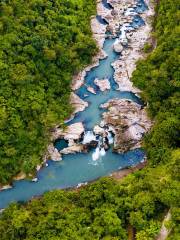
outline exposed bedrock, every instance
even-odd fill
[[[70,142],[71,144],[72,142],[80,139],[85,130],[83,124],[80,122],[72,124],[68,126],[66,126],[68,127],[64,129],[60,128],[55,128],[52,134],[53,140],[62,139],[64,139],[68,141],[71,146]]]
[[[82,100],[79,96],[72,92],[70,98],[70,103],[74,108],[74,110],[73,115],[78,112],[84,111],[87,106],[88,108],[88,103]]]
[[[100,49],[97,55],[92,58],[92,64],[88,66],[83,70],[81,71],[73,77],[71,85],[71,89],[74,91],[80,88],[84,83],[85,77],[87,73],[88,72],[93,68],[99,65],[99,61],[100,59],[104,59],[108,56],[107,55],[103,49]],[[105,39],[104,37],[103,44]],[[96,41],[98,41],[97,38]]]
[[[117,83],[119,86],[119,90],[124,91],[131,91],[135,93],[139,93],[140,91],[139,89],[135,88],[130,80],[132,76],[132,74],[136,67],[136,61],[143,58],[142,50],[144,46],[145,43],[149,40],[150,36],[149,34],[151,30],[149,25],[146,25],[141,27],[137,30],[126,34],[129,44],[128,43],[128,48],[124,49],[121,53],[121,58],[114,62],[112,65],[115,71],[114,74],[114,78]]]
[[[94,94],[96,94],[96,92],[93,87],[88,86],[87,89],[88,91]]]
[[[103,137],[107,137],[107,133],[105,129],[97,125],[96,125],[93,130],[94,134],[99,135]]]
[[[97,0],[97,14],[101,16],[105,19],[109,16],[111,16],[111,12],[112,10],[111,9],[107,9],[102,2],[102,0]]]
[[[101,91],[105,91],[110,89],[111,88],[110,83],[108,79],[100,79],[96,78],[94,81],[94,83],[98,86]]]
[[[66,154],[79,152],[83,151],[83,145],[77,144],[76,143],[78,140],[79,142],[83,135],[85,130],[83,125],[80,121],[79,123],[75,123],[70,125],[64,129],[59,127],[54,128],[52,134],[52,141],[54,141],[58,139],[64,139],[68,141],[68,145],[70,145],[66,148],[65,148],[59,152],[54,146],[55,145],[51,144],[48,147],[47,156],[45,157],[47,161],[48,157],[49,158],[54,161],[58,161],[62,160],[62,155],[60,154]]]
[[[115,52],[120,53],[122,52],[123,48],[123,47],[120,41],[118,40],[116,41],[115,42],[113,46]]]
[[[91,21],[91,26],[93,34],[93,36],[96,41],[100,50],[101,48],[102,50],[105,39],[106,33],[105,35],[106,31],[106,28],[107,26],[100,23],[97,19],[98,18],[92,18]]]
[[[72,154],[80,152],[83,152],[84,150],[84,146],[81,144],[75,144],[73,145],[68,147],[63,149],[63,150],[60,151],[61,154]]]
[[[141,51],[146,41],[148,41],[150,37],[151,27],[149,23],[150,19],[154,15],[154,11],[153,6],[149,0],[145,0],[146,4],[148,4],[149,8],[145,13],[140,14],[142,18],[146,23],[146,25],[139,28],[140,29],[131,30],[129,33],[124,31],[124,29],[121,29],[122,33],[118,41],[115,42],[114,47],[115,51],[123,55],[121,59],[112,64],[115,70],[114,76],[115,80],[119,86],[119,90],[124,91],[131,91],[135,93],[141,92],[137,88],[133,87],[130,80],[132,73],[135,69],[136,65],[136,61],[142,57],[142,53]],[[137,1],[133,0],[110,0],[108,1],[114,9],[111,10],[104,7],[101,0],[97,0],[97,14],[108,21],[108,25],[101,24],[96,17],[92,17],[91,21],[91,25],[93,36],[97,44],[99,51],[97,55],[93,57],[92,64],[88,66],[82,71],[75,75],[72,81],[72,90],[76,90],[82,86],[87,72],[91,70],[94,67],[99,65],[99,60],[104,58],[108,55],[102,50],[106,35],[107,28],[115,38],[116,34],[124,24],[128,25],[127,24],[132,22],[134,14],[127,9],[131,9],[136,6]],[[123,46],[129,44],[128,49],[123,50]]]
[[[135,93],[139,93],[140,91],[139,89],[135,88],[130,80],[132,76],[132,74],[136,67],[136,62],[140,59],[144,57],[142,51],[144,44],[150,40],[150,34],[152,30],[151,23],[150,25],[151,18],[154,14],[154,10],[152,5],[149,0],[145,0],[145,1],[149,8],[145,13],[140,14],[142,19],[144,20],[145,24],[137,29],[129,31],[121,35],[119,41],[122,43],[128,43],[128,48],[124,48],[121,52],[121,58],[116,61],[112,64],[115,71],[114,74],[114,78],[117,83],[119,87],[119,90],[124,91],[130,91]],[[133,12],[127,11],[127,7],[133,7],[136,1],[132,1],[122,0],[123,1],[115,0],[117,1],[110,0],[109,2],[114,6],[118,13],[113,19],[120,19],[119,22],[128,22],[130,18],[132,22]],[[116,20],[112,20],[111,24]],[[125,20],[127,17],[128,21]]]
[[[62,156],[61,155],[58,151],[54,146],[55,145],[51,144],[48,146],[48,156],[51,160],[56,161],[61,161],[62,160]]]
[[[106,125],[111,126],[112,129],[115,135],[114,142],[114,150],[118,152],[118,153],[122,153],[132,149],[139,148],[141,143],[142,138],[145,133],[150,130],[151,126],[151,122],[147,115],[147,114],[144,108],[140,105],[132,101],[123,99],[115,99],[111,100],[107,103],[101,105],[102,108],[105,108],[109,110],[103,114],[103,123]]]

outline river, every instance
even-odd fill
[[[94,67],[86,74],[85,81],[85,85],[81,86],[75,93],[82,99],[88,102],[89,106],[83,111],[76,114],[73,120],[69,121],[68,125],[79,122],[83,122],[86,130],[85,137],[95,138],[99,143],[97,147],[92,149],[87,153],[80,153],[64,155],[62,161],[56,162],[49,160],[47,163],[47,167],[42,168],[37,174],[38,181],[34,182],[27,180],[13,181],[13,188],[1,191],[0,194],[0,208],[5,208],[10,203],[14,201],[27,201],[33,197],[42,195],[44,192],[55,189],[63,189],[76,186],[96,179],[102,176],[110,175],[114,171],[127,167],[136,165],[144,159],[144,152],[140,149],[136,149],[122,154],[118,154],[112,151],[113,136],[109,135],[109,144],[112,146],[106,151],[101,147],[99,137],[92,134],[93,127],[101,122],[101,117],[104,110],[100,109],[99,106],[104,103],[113,98],[129,99],[138,103],[142,104],[141,100],[131,92],[125,92],[117,90],[117,84],[114,80],[114,70],[111,64],[116,60],[122,56],[113,50],[113,43],[123,34],[121,30],[125,28],[122,25],[117,32],[116,37],[111,38],[108,33],[104,43],[103,49],[108,56],[104,59],[100,60],[99,66]],[[133,12],[134,16],[132,22],[128,25],[126,24],[126,30],[131,29],[136,29],[145,24],[140,14],[148,9],[143,0],[139,0],[133,9],[127,9],[127,11]],[[102,92],[94,83],[94,78],[103,79],[108,79],[111,87],[109,91]],[[55,142],[55,147],[59,149],[65,148],[67,144],[63,139]],[[107,1],[103,0],[102,3],[108,10],[112,8]],[[87,90],[87,86],[93,87],[97,94],[92,93]],[[97,18],[101,24],[108,24],[99,15]]]

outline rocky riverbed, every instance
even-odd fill
[[[105,108],[109,110],[103,114],[103,120],[101,124],[101,125],[105,125],[110,127],[115,136],[114,139],[114,150],[119,153],[121,153],[140,147],[142,138],[146,132],[147,133],[150,130],[151,126],[151,122],[147,115],[145,108],[144,108],[140,105],[132,101],[123,99],[113,99],[106,103],[100,106],[103,108]]]
[[[108,2],[112,7],[112,9],[108,9],[103,5],[101,0],[97,0],[97,14],[107,21],[109,25],[102,24],[94,17],[92,18],[91,23],[93,35],[99,48],[99,52],[93,59],[93,63],[82,71],[78,75],[74,77],[72,84],[72,90],[74,91],[81,87],[85,82],[86,73],[99,64],[99,60],[108,57],[102,48],[106,37],[107,30],[111,32],[110,37],[116,37],[116,40],[113,46],[114,50],[118,53],[120,53],[120,58],[111,64],[114,69],[114,79],[118,85],[118,90],[132,92],[137,94],[141,91],[133,86],[132,82],[130,81],[132,74],[136,67],[136,62],[140,59],[144,57],[142,50],[146,42],[149,41],[152,28],[150,23],[150,19],[154,14],[153,4],[148,0],[142,3],[135,0],[109,0]],[[151,122],[146,113],[145,109],[141,106],[131,101],[117,99],[113,99],[101,106],[109,110],[103,114],[103,120],[101,125],[109,126],[114,135],[114,150],[120,153],[136,148],[140,148],[142,139],[145,133],[151,129]],[[87,107],[88,103],[79,99],[79,97],[73,93],[72,95],[74,100],[70,102],[74,105],[75,113],[79,111],[83,111],[85,107]],[[141,17],[142,25],[132,28],[131,24],[134,18],[137,14],[134,9],[143,4],[146,10],[145,12],[140,10],[137,15]],[[96,79],[94,81],[101,91],[105,91],[111,88],[110,83],[108,79]],[[89,86],[88,91],[94,94],[97,94],[93,87]],[[83,148],[78,145],[74,147],[76,153],[76,149],[83,150]],[[73,125],[72,131],[76,132],[76,125]],[[116,36],[120,29],[121,34],[118,37]]]

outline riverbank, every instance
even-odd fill
[[[138,164],[135,166],[133,166],[127,169],[123,169],[112,173],[110,176],[117,180],[120,180],[130,174],[142,169],[147,166],[148,162],[147,160],[143,160],[145,161]]]

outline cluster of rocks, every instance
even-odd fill
[[[135,69],[137,60],[143,57],[142,51],[141,51],[144,45],[150,38],[150,33],[152,29],[150,24],[145,25],[136,30],[132,29],[129,31],[125,31],[128,24],[132,22],[134,16],[133,7],[135,7],[138,1],[132,0],[109,0],[108,2],[114,9],[108,9],[104,7],[101,0],[97,0],[97,14],[108,21],[108,25],[101,24],[94,16],[91,20],[91,25],[94,39],[95,39],[99,48],[98,54],[94,57],[91,65],[86,68],[81,72],[74,77],[72,83],[72,89],[76,90],[82,86],[87,72],[91,70],[94,67],[99,65],[99,59],[102,59],[106,57],[106,53],[102,50],[106,35],[107,28],[112,34],[112,36],[116,36],[116,33],[121,29],[121,35],[119,39],[114,44],[114,49],[117,53],[121,53],[122,55],[121,59],[115,61],[112,65],[115,71],[114,78],[118,85],[120,91],[131,91],[135,93],[139,93],[141,91],[139,89],[135,88],[130,80],[132,75],[132,73]],[[150,0],[144,0],[149,7],[146,13],[141,14],[142,19],[148,24],[151,18],[154,14],[154,9],[152,4]],[[123,47],[128,45],[128,49]],[[123,25],[126,28],[122,28]]]
[[[47,153],[45,159],[46,157],[46,161],[49,158],[54,161],[58,161],[62,160],[62,154],[66,154],[76,152],[81,152],[81,148],[76,142],[81,139],[83,134],[85,130],[83,124],[80,122],[76,123],[75,123],[68,126],[64,129],[61,127],[55,127],[52,131],[52,135],[51,139],[53,143],[55,141],[58,139],[63,139],[67,141],[68,142],[68,146],[66,149],[66,153],[64,149],[63,150],[59,152],[54,146],[53,144],[50,144],[48,147]]]
[[[114,78],[117,83],[119,87],[119,90],[124,91],[130,91],[135,93],[139,93],[140,91],[139,89],[135,88],[130,80],[132,76],[132,74],[136,67],[136,62],[140,59],[144,57],[142,51],[145,43],[150,40],[150,35],[152,28],[150,24],[148,24],[151,18],[154,14],[154,10],[152,5],[149,0],[144,1],[149,5],[147,12],[140,15],[146,24],[142,26],[135,30],[131,29],[127,31],[122,30],[122,33],[119,41],[115,42],[114,47],[115,51],[121,52],[121,58],[114,62],[112,65],[115,71],[114,74]],[[135,1],[128,1],[126,0],[118,1],[108,0],[114,6],[118,13],[113,18],[116,19],[121,18],[121,27],[123,22],[126,23],[132,21],[133,15],[129,10],[126,15],[122,13],[126,13],[127,6],[134,7]],[[122,48],[123,42],[126,46],[128,43],[128,48]],[[117,20],[112,21],[110,22],[114,27],[113,22]]]
[[[72,90],[74,91],[78,89],[84,84],[84,80],[87,73],[88,72],[93,68],[99,65],[99,60],[104,59],[108,56],[107,55],[103,49],[101,48],[99,48],[98,54],[92,58],[92,62],[91,65],[88,66],[77,74],[75,74],[72,80],[71,87]],[[105,36],[103,42],[104,43],[100,43],[98,39],[95,36],[99,34],[93,34],[94,38],[96,41],[98,46],[102,45],[104,44]]]
[[[113,99],[106,103],[100,106],[104,108],[109,110],[103,114],[103,124],[110,126],[115,135],[114,142],[114,150],[118,152],[119,153],[125,152],[132,149],[139,148],[140,146],[141,140],[144,134],[150,130],[151,126],[151,122],[147,115],[146,110],[140,105],[132,101],[123,99]]]
[[[109,24],[108,28],[112,33],[115,37],[116,34],[119,30],[120,26],[121,26],[125,23],[130,23],[132,20],[132,16],[130,15],[125,15],[125,13],[128,8],[132,8],[136,6],[136,1],[134,0],[109,0],[108,2],[113,6],[113,10],[111,10],[111,15],[107,15],[109,16],[105,18],[108,20]]]
[[[137,3],[135,0],[108,0],[108,2],[114,9],[108,9],[104,7],[101,0],[97,0],[97,14],[108,21],[108,25],[101,24],[96,17],[92,17],[91,24],[94,39],[95,39],[99,48],[99,53],[94,57],[91,65],[86,67],[85,69],[74,77],[72,83],[72,90],[76,90],[82,86],[87,72],[92,68],[99,65],[99,60],[105,58],[107,54],[102,50],[105,39],[107,27],[111,31],[112,36],[116,36],[117,31],[119,31],[121,26],[121,36],[114,44],[114,49],[117,53],[121,53],[121,58],[114,62],[112,65],[115,71],[114,74],[114,78],[118,85],[120,91],[130,91],[136,93],[140,93],[139,89],[135,88],[130,80],[132,73],[135,69],[137,60],[143,57],[141,51],[145,42],[149,39],[149,35],[151,30],[150,24],[147,24],[135,30],[131,29],[127,31],[128,24],[131,23],[134,15],[133,10]],[[114,148],[119,152],[123,152],[140,146],[140,141],[144,133],[148,131],[151,125],[150,121],[147,117],[144,109],[141,109],[141,106],[133,102],[124,100],[119,100],[112,100],[102,106],[109,109],[109,111],[103,114],[103,123],[112,127],[112,130],[115,135]],[[67,154],[69,153],[85,151],[86,148],[82,144],[76,143],[75,138],[73,137],[68,138],[68,130],[62,134],[63,130],[56,129],[56,135],[55,139],[62,138],[69,140],[69,147],[59,152],[50,148],[51,156],[59,158],[58,154]],[[76,94],[72,93],[71,96],[71,103],[74,108],[74,114],[85,109],[88,105],[88,103],[79,98]],[[94,83],[98,86],[101,91],[109,90],[111,86],[108,79],[95,79]],[[149,5],[149,9],[145,14],[141,14],[141,16],[146,23],[150,16],[154,15],[153,7],[148,0],[144,0]],[[104,129],[96,125],[93,133],[104,136],[108,133]],[[76,134],[77,129],[83,129],[78,125],[71,125],[71,134],[77,135]],[[93,87],[87,86],[88,91],[96,95],[96,93]],[[136,119],[136,123],[132,121]],[[84,128],[80,133],[84,132]],[[78,139],[80,139],[80,135],[78,135]]]

